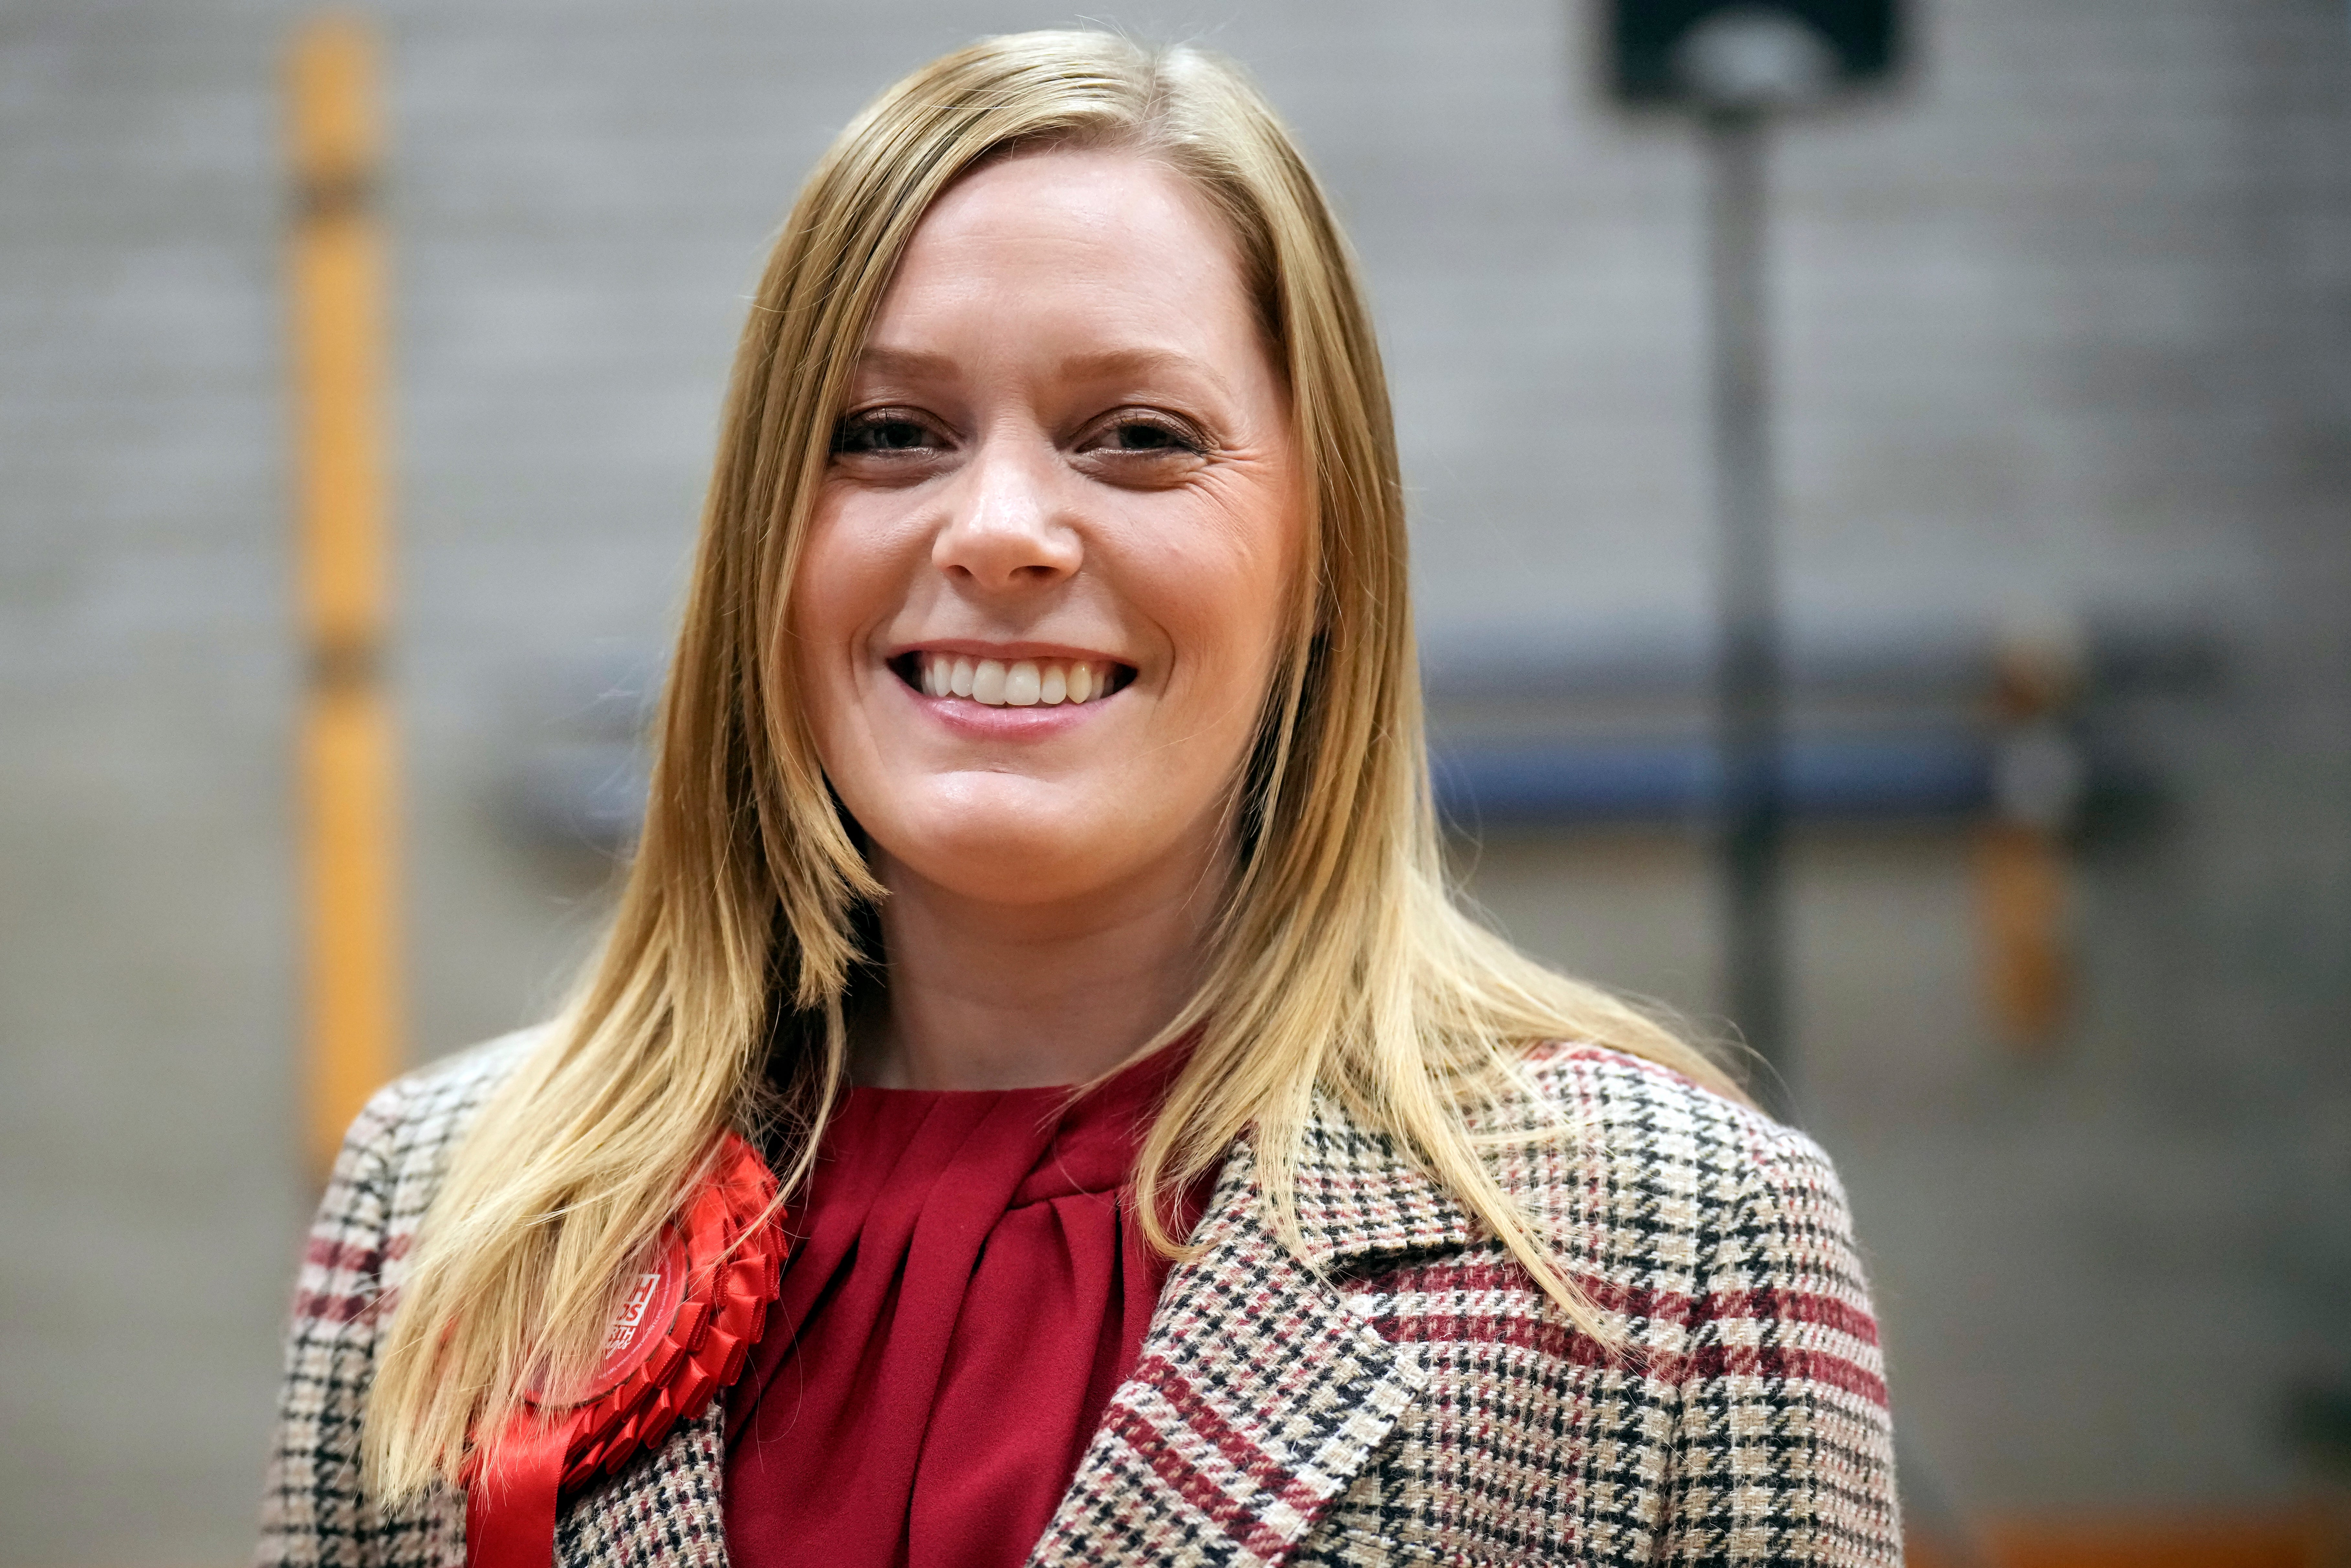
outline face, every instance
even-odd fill
[[[1228,802],[1271,678],[1301,545],[1303,505],[1287,402],[1225,225],[1177,175],[1133,155],[1061,151],[1019,156],[984,167],[949,190],[921,222],[881,305],[853,377],[791,599],[804,697],[828,777],[876,847],[879,874],[897,893],[919,883],[989,904],[1062,904],[1212,873],[1229,831]]]

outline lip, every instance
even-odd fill
[[[886,664],[912,653],[924,653],[968,656],[977,659],[993,659],[1008,664],[1020,659],[1041,660],[1084,661],[1135,668],[1134,662],[1099,649],[1039,642],[988,642],[977,640],[947,638],[907,642],[884,648],[882,656]]]
[[[1081,704],[1021,706],[991,706],[963,698],[929,696],[907,685],[893,673],[887,673],[889,685],[919,713],[960,737],[975,740],[1014,741],[1040,740],[1064,734],[1093,720],[1118,695]]]

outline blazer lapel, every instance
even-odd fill
[[[1249,1141],[1234,1145],[1195,1240],[1204,1249],[1172,1272],[1134,1375],[1119,1388],[1030,1563],[1282,1563],[1370,1459],[1426,1380],[1416,1347],[1385,1342],[1320,1267],[1393,1240],[1401,1248],[1456,1232],[1433,1186],[1402,1180],[1391,1150],[1368,1147],[1343,1118],[1326,1111],[1309,1139],[1310,1168],[1301,1170],[1301,1211],[1312,1263],[1287,1249],[1266,1224]]]
[[[1401,1154],[1390,1135],[1361,1127],[1330,1099],[1321,1096],[1304,1132],[1296,1184],[1300,1227],[1311,1255],[1329,1272],[1343,1275],[1380,1259],[1459,1249],[1479,1239],[1476,1225],[1458,1201]]]

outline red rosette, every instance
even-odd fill
[[[684,1264],[685,1284],[664,1328],[608,1347],[606,1361],[584,1401],[572,1406],[572,1431],[561,1485],[568,1491],[598,1474],[616,1472],[639,1448],[658,1446],[675,1423],[698,1418],[714,1396],[737,1378],[777,1294],[786,1246],[779,1227],[763,1222],[775,1197],[776,1180],[754,1149],[730,1133],[721,1152],[719,1168],[665,1234],[661,1260],[664,1276]]]
[[[631,1282],[608,1332],[603,1361],[576,1399],[559,1402],[534,1393],[517,1415],[490,1473],[468,1475],[466,1557],[469,1568],[545,1568],[551,1559],[555,1511],[559,1495],[621,1469],[640,1450],[658,1446],[678,1423],[694,1421],[740,1374],[778,1290],[789,1242],[769,1210],[778,1186],[772,1173],[750,1145],[730,1132],[722,1144],[716,1171],[662,1235],[646,1267]]]

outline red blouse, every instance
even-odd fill
[[[826,1131],[817,1168],[794,1218],[797,1239],[763,1337],[730,1396],[724,1509],[730,1557],[742,1568],[1007,1568],[1026,1559],[1054,1511],[1115,1387],[1132,1370],[1166,1271],[1121,1204],[1142,1138],[1180,1055],[1169,1051],[1130,1068],[1072,1106],[1065,1088],[956,1092],[852,1088]],[[1205,1182],[1187,1197],[1186,1227],[1207,1197]]]

